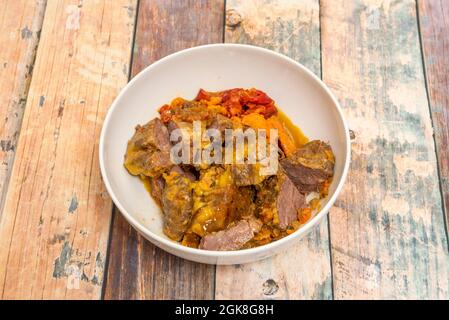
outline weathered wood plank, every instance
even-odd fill
[[[105,299],[210,299],[214,297],[214,281],[215,267],[191,262],[178,258],[161,250],[142,238],[124,219],[117,210],[114,216],[112,239],[110,247],[109,267],[105,295]],[[140,1],[133,58],[132,75],[136,74],[142,69],[153,62],[173,52],[190,47],[203,44],[221,42],[223,35],[223,23],[224,1],[220,0],[196,1],[186,1],[176,0],[170,1],[160,0],[158,1]]]
[[[135,0],[101,1],[49,1],[46,7],[41,39],[38,50],[11,177],[0,226],[0,288],[2,298],[33,298],[100,298],[112,207],[112,203],[101,181],[98,159],[98,142],[101,125],[107,109],[119,90],[127,81],[134,25]]]
[[[302,240],[288,251],[266,260],[259,262],[234,266],[218,266],[216,273],[216,298],[224,299],[332,299],[332,289],[327,218],[308,237]],[[319,0],[296,1],[284,0],[248,1],[232,0],[226,2],[227,26],[225,36],[226,42],[233,42],[253,44],[265,47],[285,54],[304,64],[316,74],[320,76],[320,42],[319,19]]]
[[[334,294],[337,299],[365,298],[370,299],[449,298],[449,260],[441,200],[438,184],[437,167],[431,123],[425,87],[418,32],[415,2],[410,0],[402,1],[385,1],[373,0],[343,1],[321,0],[321,26],[323,79],[334,91],[342,104],[349,125],[355,132],[356,138],[352,145],[352,164],[346,185],[330,215]]]
[[[0,154],[0,216],[3,206],[13,162],[22,119],[36,52],[46,4],[45,0],[30,2],[26,0],[2,1],[0,5],[1,26],[0,41]]]
[[[447,227],[449,224],[449,2],[441,0],[428,0],[424,1],[420,0],[418,2],[421,37],[426,74],[430,108],[433,122],[434,131],[438,161],[441,187],[443,196]]]

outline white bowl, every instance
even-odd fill
[[[334,202],[342,187],[348,170],[350,159],[350,142],[348,129],[337,101],[323,82],[311,72],[300,64],[287,57],[272,51],[253,46],[232,44],[214,44],[187,49],[168,56],[149,66],[132,79],[117,97],[108,112],[101,132],[99,156],[102,176],[110,196],[127,221],[147,239],[165,251],[186,259],[209,264],[240,264],[262,259],[279,252],[298,241],[323,219]],[[192,100],[200,88],[210,91],[218,91],[237,87],[250,88],[254,87],[264,91],[275,100],[278,107],[311,139],[320,139],[330,143],[336,156],[335,172],[328,198],[323,200],[321,210],[303,226],[291,235],[269,244],[254,248],[236,251],[208,251],[185,247],[167,238],[162,231],[162,221],[160,209],[147,192],[140,180],[127,172],[123,165],[127,142],[132,137],[136,125],[145,123],[158,116],[157,108],[179,96]]]

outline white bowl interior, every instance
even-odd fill
[[[247,46],[229,45],[214,45],[195,48],[172,55],[147,68],[130,82],[120,94],[109,111],[103,128],[100,155],[103,177],[114,201],[130,222],[150,240],[159,245],[159,237],[168,239],[162,232],[162,222],[160,209],[148,194],[144,186],[139,179],[130,175],[123,166],[123,161],[127,143],[133,134],[136,125],[145,123],[158,115],[157,108],[179,96],[190,99],[194,98],[200,88],[210,91],[216,91],[239,87],[247,88],[254,87],[264,91],[275,100],[278,107],[311,139],[321,139],[330,143],[336,157],[335,173],[329,197],[321,203],[324,208],[344,176],[349,159],[348,154],[348,136],[344,121],[335,101],[320,81],[309,72],[289,59],[266,50]],[[215,263],[239,263],[253,259],[251,253],[234,254],[233,259],[205,260],[201,256],[212,256],[203,251],[193,249],[187,250],[174,242],[169,251],[196,261]],[[214,257],[221,256],[217,252]]]

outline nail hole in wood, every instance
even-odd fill
[[[226,12],[226,26],[231,28],[235,28],[241,24],[242,20],[243,19],[241,14],[237,11],[234,9],[228,9]]]
[[[354,140],[356,136],[354,131],[353,130],[349,130],[349,135],[351,140]]]
[[[263,285],[263,291],[264,295],[273,295],[279,290],[279,286],[273,279],[269,279],[265,281]]]

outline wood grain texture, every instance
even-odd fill
[[[234,266],[217,266],[216,275],[216,299],[332,299],[332,289],[327,218],[320,225],[316,228],[304,239],[287,251],[276,256],[259,262]],[[232,42],[254,44],[280,52],[300,62],[312,70],[315,74],[320,75],[320,42],[319,19],[319,0],[300,1],[282,0],[249,1],[229,0],[225,3],[227,15],[225,41]]]
[[[100,297],[101,292],[112,205],[101,180],[98,162],[98,144],[101,127],[106,111],[119,90],[127,82],[133,32],[136,0],[100,1],[51,1],[47,3],[40,41],[24,115],[9,187],[0,224],[0,290],[2,299],[78,298],[87,299]]]
[[[446,217],[446,226],[448,229],[449,223],[449,2],[441,0],[420,0],[418,2],[421,39],[425,66],[430,108],[432,117],[438,159],[441,189],[443,194],[444,205]]]
[[[30,2],[26,0],[4,1],[0,2],[1,31],[0,38],[0,150],[0,216],[2,210],[13,162],[25,105],[41,28],[46,4],[46,0]]]
[[[410,0],[398,1],[361,0],[355,1],[321,0],[321,27],[323,79],[338,97],[350,126],[355,132],[356,137],[352,145],[352,163],[346,185],[330,215],[334,294],[336,299],[366,299],[449,298],[449,260],[441,199],[438,183],[437,167],[429,108],[426,94],[419,40],[415,2]]]
[[[176,257],[161,250],[142,238],[124,219],[116,209],[114,217],[107,282],[105,293],[105,299],[210,299],[214,297],[214,283],[215,267],[191,262]],[[170,1],[161,0],[157,1],[140,1],[133,58],[132,75],[136,74],[142,69],[153,62],[173,52],[194,46],[204,44],[221,42],[223,35],[223,23],[224,1],[219,0],[197,1],[174,0]]]

